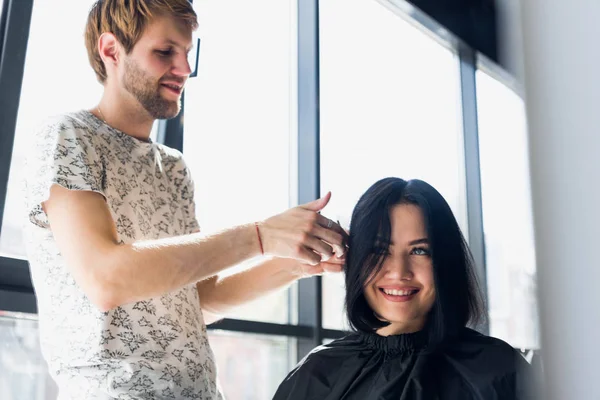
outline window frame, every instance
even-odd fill
[[[2,14],[0,20],[0,91],[1,95],[0,100],[0,227],[2,226],[14,141],[17,118],[24,71],[26,53],[33,7],[33,0],[3,0]],[[6,309],[10,311],[35,313],[37,311],[33,289],[29,276],[28,266],[26,261],[19,259],[0,256],[0,309]]]
[[[433,37],[443,46],[453,49],[458,53],[461,114],[463,131],[469,243],[478,267],[477,271],[487,301],[485,256],[481,196],[481,183],[478,141],[477,104],[475,74],[478,68],[495,71],[493,76],[514,90],[518,90],[515,79],[500,66],[478,54],[437,23],[404,0],[394,0],[395,7],[387,7],[393,12],[409,21],[424,33]],[[296,151],[292,170],[297,172],[296,187],[291,189],[298,204],[316,199],[320,194],[319,101],[319,0],[299,1],[294,1],[297,11],[296,85],[297,104],[292,115],[297,115],[294,126]],[[0,127],[0,228],[5,203],[25,61],[33,4],[33,0],[4,0],[3,16],[0,20],[0,55]],[[297,294],[298,324],[281,324],[233,319],[225,319],[209,326],[208,329],[292,337],[297,339],[297,356],[300,360],[314,347],[322,344],[324,339],[334,339],[344,336],[348,332],[322,328],[322,287],[321,276],[299,280]],[[35,314],[38,310],[26,260],[0,256],[0,310]],[[183,151],[183,134],[184,102],[182,98],[182,111],[177,118],[159,122],[158,141]],[[478,327],[483,333],[488,333],[489,326]]]

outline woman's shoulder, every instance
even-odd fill
[[[484,334],[469,328],[464,328],[461,333],[460,338],[463,343],[477,346],[481,346],[482,348],[497,352],[504,354],[513,354],[517,351],[512,346],[503,340],[495,337]]]
[[[353,333],[314,348],[311,352],[300,361],[281,383],[275,395],[274,400],[305,399],[325,398],[324,392],[330,392],[335,385],[345,385],[348,379],[362,369],[366,361],[370,360],[369,354],[373,354],[374,349],[366,343],[361,334]]]
[[[458,339],[448,350],[450,356],[461,359],[466,363],[475,367],[485,369],[491,367],[498,373],[512,373],[522,366],[527,363],[524,357],[514,348],[506,342],[498,338],[486,335],[466,327],[461,333]]]
[[[360,334],[354,333],[350,334],[314,348],[298,363],[295,369],[310,370],[316,368],[320,370],[325,366],[359,356],[365,352],[371,350],[365,343]]]

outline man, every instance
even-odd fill
[[[190,72],[187,57],[197,24],[194,12],[187,0],[98,0],[90,11],[85,37],[91,65],[105,90],[97,107],[60,116],[41,130],[28,165],[27,202],[30,222],[26,230],[32,277],[38,300],[40,331],[43,353],[59,389],[59,400],[106,399],[222,399],[216,383],[215,361],[207,340],[206,325],[233,307],[285,286],[301,277],[341,268],[346,237],[344,230],[319,214],[331,195],[286,211],[258,223],[235,227],[211,236],[199,236],[193,200],[193,181],[180,152],[152,142],[149,137],[154,119],[174,118],[180,111],[180,97]],[[225,269],[262,254],[266,261],[252,269],[219,280],[216,275]]]

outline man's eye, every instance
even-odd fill
[[[170,49],[166,50],[157,50],[157,53],[162,56],[166,57],[171,55],[172,54],[172,50]]]

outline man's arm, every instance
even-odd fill
[[[48,200],[43,203],[57,245],[77,283],[96,306],[104,311],[129,303],[161,295],[214,275],[223,270],[259,254],[260,248],[255,227],[250,225],[236,227],[211,236],[202,236],[198,234],[124,244],[118,242],[117,230],[105,200],[100,194],[88,191],[73,191],[53,184]],[[316,213],[328,203],[329,195],[325,197],[292,209],[261,222],[260,232],[266,254],[294,258],[316,265],[320,258],[319,254],[332,255],[333,250],[329,243],[335,247],[344,245],[344,235],[324,227],[328,220]]]
[[[203,311],[206,325],[216,321],[238,306],[272,292],[285,288],[300,278],[317,275],[327,272],[339,272],[344,262],[343,258],[334,257],[317,265],[309,265],[293,259],[274,258],[247,270],[238,273],[221,279],[214,277],[197,283],[200,305]]]

